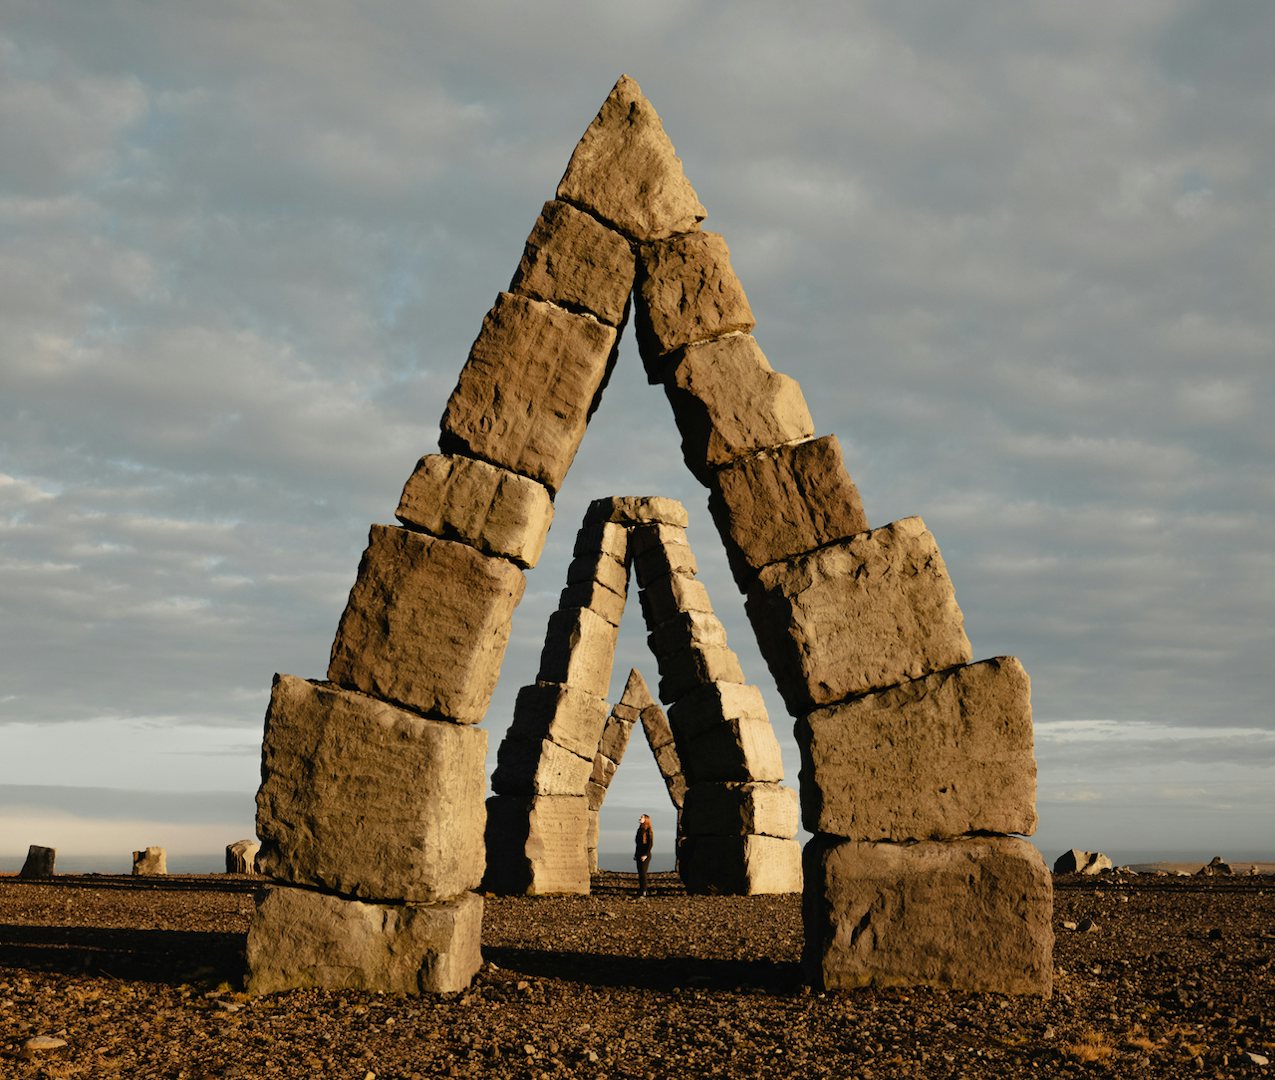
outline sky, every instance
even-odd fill
[[[976,656],[1018,655],[1033,679],[1041,849],[1049,863],[1066,848],[1274,858],[1275,384],[1275,79],[1269,61],[1275,9],[1264,1],[776,4],[651,0],[641,5],[264,2],[207,5],[5,0],[0,29],[0,869],[16,869],[30,842],[111,859],[152,843],[178,854],[215,853],[252,830],[263,717],[276,670],[319,679],[371,522],[388,522],[418,456],[436,451],[438,420],[485,312],[514,271],[526,236],[586,126],[621,72],[636,78],[659,113],[757,315],[756,337],[774,367],[801,382],[820,434],[837,434],[872,526],[920,514],[940,544]],[[662,393],[646,385],[631,334],[559,498],[546,555],[529,577],[486,724],[492,762],[518,687],[531,681],[584,507],[601,495],[658,493],[685,501],[700,572],[749,679],[763,689],[794,786],[799,765],[790,722],[758,651]],[[604,846],[624,852],[638,811],[653,811],[659,850],[673,817],[641,739],[632,743],[603,813]],[[633,665],[656,676],[635,602],[623,625],[611,699]]]

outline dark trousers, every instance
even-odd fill
[[[650,855],[640,856],[635,858],[637,868],[639,889],[639,894],[644,896],[647,891],[647,872],[650,860]]]

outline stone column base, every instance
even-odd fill
[[[740,895],[794,893],[802,890],[801,850],[796,840],[750,834],[741,836],[685,836],[680,843],[678,869],[688,892]]]

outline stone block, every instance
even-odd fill
[[[640,592],[639,600],[647,627],[652,630],[659,625],[686,611],[712,612],[713,608],[706,589],[702,582],[683,574],[673,574],[655,580]]]
[[[653,705],[642,710],[641,720],[648,744],[654,752],[664,747],[673,745],[673,734],[666,715],[658,705]]]
[[[575,687],[555,682],[539,682],[520,688],[515,701],[513,720],[508,733],[527,742],[537,742],[542,739],[548,739],[576,755],[591,761],[607,719],[606,699]]]
[[[641,525],[650,523],[671,525],[685,529],[689,520],[684,505],[677,500],[658,496],[619,496],[593,500],[587,508],[584,523],[611,522],[626,525]]]
[[[633,561],[635,574],[640,588],[648,589],[669,575],[693,576],[698,573],[698,566],[690,547],[685,544],[668,544],[651,548],[635,556]]]
[[[939,839],[975,832],[1032,834],[1036,828],[1035,781],[1029,678],[1016,658],[1002,657],[944,671],[818,710],[797,722],[795,731],[802,758],[801,786],[804,824],[809,831],[857,840]]]
[[[258,871],[291,884],[311,885],[361,899],[432,901],[450,898],[477,885],[482,869],[474,866],[473,851],[482,843],[487,737],[485,730],[425,718],[369,696],[284,674],[275,678],[265,722],[262,755],[262,782],[257,797]]]
[[[653,750],[654,755],[659,772],[666,780],[670,777],[680,774],[682,770],[680,759],[678,755],[675,743],[670,741]]]
[[[593,554],[575,557],[568,566],[567,581],[569,585],[596,581],[616,594],[622,596],[627,594],[628,580],[628,568],[626,564],[615,560],[606,555]]]
[[[617,763],[622,762],[634,724],[634,720],[625,718],[623,714],[618,712],[618,705],[608,718],[598,745],[598,753]]]
[[[664,778],[666,789],[674,806],[680,811],[683,806],[685,794],[688,788],[685,778],[681,773],[666,775]]]
[[[593,760],[589,782],[606,790],[618,769],[618,763],[605,755],[597,754]]]
[[[675,363],[666,355],[691,344],[738,331],[749,332],[756,322],[743,290],[730,265],[728,246],[719,234],[696,232],[643,245],[640,250],[637,283],[635,290],[635,330],[650,382],[663,382]]]
[[[747,596],[746,609],[762,652],[791,714],[801,716],[820,706],[969,662],[971,655],[960,611],[937,544],[920,518],[913,516],[790,561],[765,567]]]
[[[487,837],[487,872],[483,889],[500,894],[515,895],[587,894],[590,888],[586,839],[588,807],[586,798],[582,795],[524,798],[513,796],[494,796],[488,800]]]
[[[802,859],[800,847],[795,840],[768,836],[698,836],[686,835],[680,846],[678,868],[687,892],[696,893],[750,895],[794,893],[802,890]]]
[[[689,649],[722,648],[728,645],[724,626],[712,611],[685,611],[678,614],[653,628],[647,638],[648,645],[656,659]]]
[[[657,114],[634,80],[622,75],[574,151],[556,191],[557,197],[583,207],[635,240],[649,240],[693,230],[707,214],[685,176],[679,160]]]
[[[227,874],[251,875],[256,873],[256,858],[260,850],[260,845],[253,839],[242,839],[226,846],[225,851],[225,865]]]
[[[685,739],[693,738],[705,729],[716,726],[732,718],[744,716],[768,720],[768,715],[761,692],[755,685],[739,683],[714,683],[703,685],[670,707],[668,713],[671,728],[679,744]]]
[[[581,795],[592,771],[592,759],[581,757],[547,739],[529,743],[508,733],[498,748],[497,765],[491,777],[491,789],[498,794],[515,795]]]
[[[629,544],[630,552],[635,558],[660,547],[671,545],[688,546],[688,541],[685,527],[661,523],[649,523],[649,524],[629,526]]]
[[[653,707],[658,708],[656,703],[643,676],[636,668],[632,668],[627,679],[620,701],[617,705],[634,710],[633,717],[635,721],[643,710]]]
[[[573,557],[605,555],[618,562],[627,565],[629,561],[629,529],[622,523],[608,522],[593,522],[583,525],[577,534],[573,550]]]
[[[1054,861],[1053,874],[1077,874],[1095,875],[1113,868],[1112,860],[1105,853],[1083,851],[1079,849],[1070,849]]]
[[[20,879],[43,879],[53,877],[56,857],[56,849],[38,845],[29,845],[28,853],[19,874]]]
[[[591,875],[597,873],[599,869],[598,858],[598,848],[600,836],[600,814],[591,808],[586,817],[586,841],[589,869]]]
[[[834,435],[790,445],[743,458],[717,472],[712,479],[709,508],[721,536],[737,583],[745,591],[760,569],[868,531],[868,524],[857,489],[844,467],[839,443]]]
[[[392,527],[374,525],[332,647],[328,678],[335,683],[464,724],[482,720],[500,671],[514,611],[523,594],[525,583],[523,572],[507,560],[484,556],[467,545]]]
[[[707,487],[714,471],[744,456],[813,437],[815,428],[799,384],[788,376],[774,371],[752,335],[739,333],[691,345],[670,358],[665,387],[682,440],[682,454],[689,470]]]
[[[808,844],[803,858],[806,975],[819,989],[846,990],[866,986],[931,986],[954,991],[1050,995],[1052,983],[1052,881],[1036,848],[1017,838],[991,837],[909,844],[867,843],[817,837]]]
[[[441,420],[440,447],[445,453],[458,452],[483,459],[538,481],[556,493],[576,453],[596,397],[606,379],[616,330],[588,316],[574,314],[556,306],[503,292],[486,316]]]
[[[599,810],[604,802],[608,788],[606,786],[597,784],[591,780],[586,784],[585,791],[588,809],[595,812]]]
[[[618,628],[590,608],[559,609],[550,617],[546,638],[540,661],[539,681],[564,683],[604,699],[608,694]]]
[[[719,682],[726,683],[745,683],[745,678],[735,652],[726,646],[697,645],[668,652],[657,660],[660,673],[659,692],[662,701],[675,702],[704,684]]]
[[[509,291],[556,304],[567,309],[591,313],[604,323],[618,327],[624,322],[635,273],[635,259],[628,241],[623,235],[605,226],[593,216],[561,201],[548,201],[545,205],[526,243],[523,256],[511,282]]]
[[[246,990],[253,995],[310,988],[416,995],[455,993],[467,988],[482,964],[481,945],[482,898],[470,892],[440,903],[373,904],[293,887],[273,887],[261,899],[248,930]]]
[[[167,874],[166,857],[166,851],[163,847],[155,846],[148,846],[144,850],[134,851],[132,855],[132,875],[137,876],[163,876]]]
[[[597,613],[614,626],[620,625],[627,600],[627,594],[618,594],[595,581],[589,581],[569,584],[560,592],[559,609],[578,608],[587,608]]]
[[[690,784],[717,782],[779,781],[783,779],[782,756],[769,719],[745,716],[731,718],[722,723],[703,728],[691,737],[683,738],[674,719],[674,730],[677,735],[678,754],[684,774]]]
[[[695,784],[687,789],[683,807],[683,831],[688,835],[740,836],[755,834],[790,839],[796,836],[798,825],[798,800],[796,791],[776,783],[714,784]]]
[[[442,454],[423,456],[403,490],[395,516],[405,525],[440,538],[467,544],[486,554],[510,559],[522,567],[534,567],[541,555],[553,515],[553,504],[547,488],[533,480],[473,458]]]

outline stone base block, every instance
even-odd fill
[[[796,792],[777,783],[710,784],[695,784],[687,789],[683,805],[683,831],[688,835],[740,836],[754,834],[790,839],[796,836],[798,821]]]
[[[454,897],[478,884],[481,873],[472,852],[482,844],[484,820],[486,733],[483,729],[427,719],[366,695],[284,674],[275,679],[263,737],[262,782],[257,798],[258,871],[293,884],[313,886],[362,899],[430,902]]]
[[[482,898],[472,892],[438,904],[372,904],[298,888],[277,886],[269,890],[259,904],[248,931],[246,990],[255,995],[305,988],[381,991],[405,995],[454,993],[466,989],[482,964],[481,945]]]
[[[1010,656],[951,669],[820,710],[797,722],[795,730],[802,757],[801,787],[804,826],[811,832],[867,841],[942,838],[977,832],[1030,835],[1036,829],[1035,778],[1029,678],[1019,662]]]
[[[162,876],[167,874],[166,855],[166,848],[155,846],[150,846],[144,849],[132,852],[133,868],[131,873],[135,876]]]
[[[487,867],[483,885],[484,890],[506,895],[589,894],[590,885],[587,846],[589,808],[586,798],[582,795],[523,798],[515,796],[494,796],[487,801]]]
[[[1052,988],[1052,882],[1039,852],[1018,838],[999,837],[920,842],[910,845],[853,842],[818,836],[807,845],[804,854],[805,967],[813,985],[835,990],[869,986],[929,986],[961,991],[1049,995]]]
[[[679,849],[679,872],[686,889],[693,893],[752,895],[800,892],[802,888],[801,848],[795,840],[753,835],[731,837],[685,835]]]
[[[50,878],[54,876],[54,871],[56,852],[54,848],[37,845],[29,845],[28,853],[18,876],[23,879],[35,879]]]

